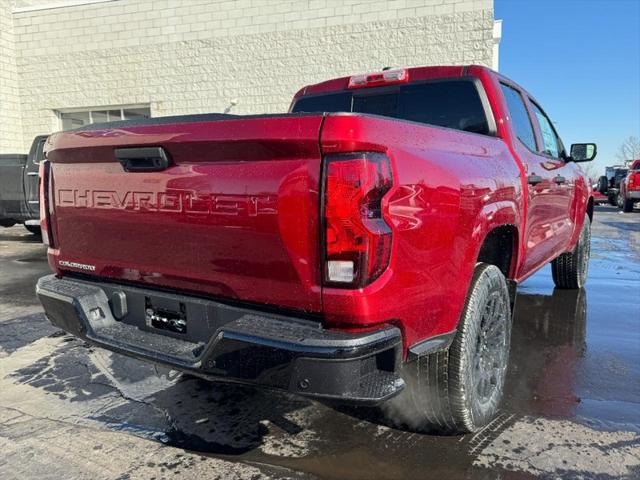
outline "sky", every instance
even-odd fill
[[[618,163],[615,154],[623,140],[632,135],[640,137],[640,0],[494,0],[495,20],[502,19],[502,38],[499,49],[499,71],[519,84],[535,97],[555,124],[559,134],[567,148],[571,143],[594,142],[598,145],[598,154],[594,164],[604,174],[604,166]]]

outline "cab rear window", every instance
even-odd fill
[[[348,91],[305,97],[300,97],[293,106],[292,112],[348,112],[373,114],[476,133],[483,134],[490,134],[489,122],[476,83],[467,79],[442,80],[398,86]]]

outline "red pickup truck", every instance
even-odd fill
[[[618,206],[623,212],[627,213],[632,212],[634,204],[640,201],[640,159],[636,159],[632,164],[625,178],[620,181],[620,188],[617,200]]]
[[[295,95],[288,114],[245,116],[215,114],[158,118],[90,126],[51,135],[45,148],[48,160],[41,165],[42,229],[53,274],[39,280],[36,291],[52,324],[103,348],[172,367],[208,379],[253,384],[320,399],[383,406],[399,423],[442,432],[475,431],[488,423],[496,411],[502,395],[510,343],[511,317],[516,285],[550,262],[557,287],[576,289],[584,285],[587,273],[593,203],[591,188],[576,163],[594,158],[595,144],[574,144],[568,154],[549,119],[535,100],[514,82],[482,66],[448,66],[388,70],[336,79],[304,87]]]

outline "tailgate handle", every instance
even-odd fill
[[[162,147],[138,147],[134,148],[119,148],[115,149],[115,156],[127,172],[146,172],[161,171],[167,169],[170,164],[170,157],[167,151]]]

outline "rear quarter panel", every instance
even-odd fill
[[[359,291],[323,288],[323,309],[328,323],[335,326],[356,325],[363,326],[396,318],[403,331],[406,347],[426,338],[454,330],[460,317],[480,246],[487,233],[498,225],[520,225],[522,194],[518,168],[504,142],[497,138],[378,117],[343,114],[326,117],[321,142],[323,154],[362,150],[386,152],[393,164],[395,182],[383,205],[386,217],[393,229],[393,243],[390,269],[371,285]]]

